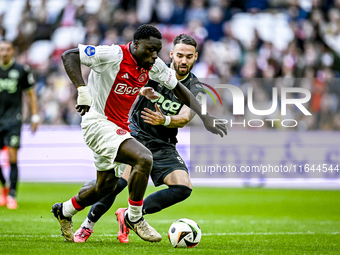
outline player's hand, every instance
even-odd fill
[[[36,113],[32,115],[31,118],[31,124],[30,126],[31,132],[33,135],[36,131],[40,121],[40,116]]]
[[[217,118],[208,114],[206,115],[201,116],[201,118],[203,122],[206,129],[214,134],[219,134],[222,138],[224,134],[227,135],[227,129],[226,125],[222,123],[216,122],[214,126],[214,120],[219,118]]]
[[[143,118],[146,124],[147,123],[153,125],[163,125],[165,122],[165,116],[161,111],[156,102],[155,104],[156,112],[153,111],[147,108],[144,108],[145,111],[140,112],[142,113],[141,118]]]
[[[92,98],[87,87],[85,86],[80,86],[77,88],[78,92],[77,104],[75,107],[76,109],[80,114],[82,116],[87,112],[88,112],[92,103]]]
[[[159,95],[158,94],[153,88],[149,87],[142,87],[140,91],[140,95],[145,96],[147,99],[152,100],[159,98]]]
[[[89,111],[90,107],[91,106],[85,105],[78,105],[78,103],[75,107],[75,109],[76,109],[78,113],[80,113],[81,116],[85,115],[85,113]]]
[[[33,135],[37,130],[39,123],[37,122],[32,122],[31,125],[31,131]]]

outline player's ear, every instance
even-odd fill
[[[135,39],[134,44],[133,46],[135,50],[137,50],[140,44],[140,43],[137,39],[136,41]]]
[[[173,54],[174,54],[172,50],[170,50],[170,58],[173,59]]]
[[[196,52],[195,55],[194,60],[196,61],[198,57],[198,52]]]

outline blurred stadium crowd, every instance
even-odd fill
[[[188,33],[198,41],[199,58],[193,70],[199,78],[219,79],[218,83],[227,83],[239,86],[244,92],[249,85],[253,87],[258,108],[269,109],[271,104],[271,87],[294,86],[306,88],[312,92],[312,97],[307,106],[313,117],[306,117],[296,108],[291,108],[287,117],[298,120],[300,130],[340,130],[340,113],[339,109],[340,87],[337,81],[340,75],[340,0],[147,0],[132,0],[128,1],[116,0],[0,0],[0,39],[5,38],[13,41],[17,49],[16,60],[20,63],[27,63],[34,68],[37,79],[36,91],[39,99],[40,115],[44,124],[79,124],[80,118],[74,107],[76,100],[76,90],[69,80],[62,66],[60,56],[65,50],[76,47],[78,43],[97,45],[125,44],[130,41],[136,28],[143,23],[156,24],[163,36],[163,47],[160,57],[166,62],[170,62],[169,53],[172,46],[172,38],[181,33]],[[208,111],[220,117],[231,119],[235,118],[230,114],[232,103],[229,92],[219,90],[220,96],[231,106],[219,111],[210,104]],[[25,107],[24,115],[28,121],[28,111]],[[85,78],[89,71],[85,67],[83,71]]]

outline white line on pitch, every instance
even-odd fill
[[[314,232],[308,231],[306,232],[249,232],[241,233],[243,232],[227,233],[202,233],[203,236],[213,236],[217,235],[218,236],[235,235],[308,235],[323,234],[336,235],[340,234],[340,232]]]
[[[316,232],[312,232],[308,231],[309,232],[245,232],[225,233],[204,233],[201,235],[206,236],[231,236],[260,235],[314,235],[318,234],[335,235],[339,235],[340,233],[340,232],[319,232],[321,233]],[[0,237],[11,238],[9,237],[24,238],[40,238],[45,237],[43,238],[49,237],[58,238],[62,238],[62,236],[60,235],[18,235],[0,234]],[[96,233],[95,237],[115,237],[118,235],[116,234],[103,234],[97,235]],[[167,233],[162,233],[162,235],[167,235]]]
[[[276,224],[289,223],[293,223],[297,222],[297,220],[285,219],[281,219],[283,220],[249,220],[245,222],[248,222],[250,224]],[[196,221],[199,225],[204,224],[220,224],[224,223],[233,224],[239,224],[242,222],[244,223],[245,221],[237,220],[232,220],[198,220]],[[56,222],[56,219],[52,217],[48,218],[47,217],[43,218],[37,217],[33,217],[35,218],[30,218],[30,221],[37,222]],[[339,224],[340,222],[340,221],[334,221],[330,220],[322,221],[317,221],[313,220],[313,224],[320,225],[330,225]],[[0,219],[0,225],[1,223],[2,222],[24,222],[27,220],[18,218],[14,219],[10,219],[4,218],[6,219]],[[171,224],[175,220],[150,220],[151,223],[167,224]],[[116,219],[112,217],[112,218],[105,219],[105,222],[108,223],[116,225],[117,223]],[[81,224],[80,218],[79,218],[73,223],[77,224],[77,223]],[[312,220],[305,220],[303,221],[299,221],[301,223],[308,223]]]

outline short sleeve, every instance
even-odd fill
[[[198,92],[195,96],[200,105],[202,105],[202,101],[204,93],[200,92]]]
[[[202,104],[202,100],[205,93],[206,94],[205,90],[204,90],[202,85],[198,80],[196,77],[194,77],[192,83],[190,85],[190,90],[195,97],[199,103],[200,104]]]
[[[25,89],[32,87],[35,83],[34,75],[33,74],[31,68],[27,65],[23,65],[24,73],[22,80],[22,88]]]
[[[97,72],[101,72],[106,70],[110,64],[119,63],[122,58],[123,54],[121,48],[117,45],[105,46],[107,45],[97,46],[85,45],[79,44],[78,46],[80,57],[81,64],[83,64],[89,67],[95,71]]]

